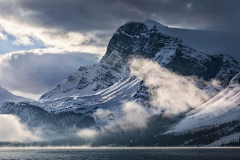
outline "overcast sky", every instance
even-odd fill
[[[51,89],[57,84],[82,65],[91,65],[98,62],[101,57],[105,52],[108,43],[112,35],[118,27],[130,21],[138,21],[143,22],[147,19],[151,19],[159,22],[166,26],[179,28],[213,30],[221,30],[231,32],[239,32],[240,24],[240,0],[120,0],[36,0],[0,0],[0,86],[14,93],[36,99],[43,93]]]

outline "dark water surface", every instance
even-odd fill
[[[40,148],[28,149],[24,148],[18,149],[6,149],[0,148],[0,159],[69,159],[98,160],[102,159],[107,160],[150,160],[158,159],[163,160],[225,160],[229,159],[234,160],[240,160],[240,148],[180,148],[75,148],[71,149],[67,148],[59,148],[61,149],[53,148]]]

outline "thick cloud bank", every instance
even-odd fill
[[[83,31],[83,32],[95,30],[108,30],[120,25],[123,21],[136,20],[136,21],[143,20],[147,18],[152,18],[164,22],[169,25],[177,25],[187,27],[210,27],[226,29],[230,30],[234,29],[239,30],[240,21],[238,19],[239,13],[239,7],[240,2],[236,0],[200,0],[202,1],[194,0],[153,0],[149,1],[141,0],[114,0],[116,1],[108,0],[98,1],[90,0],[86,1],[80,0],[73,0],[69,1],[61,0],[46,1],[38,0],[33,1],[29,0],[13,1],[15,0],[2,0],[1,3],[0,13],[2,17],[10,19],[10,18],[25,24],[32,24],[32,26],[38,26],[44,28],[54,28],[65,31]]]
[[[16,116],[12,115],[6,115],[0,114],[0,141],[4,142],[8,141],[25,142],[35,141],[42,140],[37,136],[32,134],[24,124],[20,123],[20,119]]]
[[[120,26],[129,21],[144,21],[147,19],[152,19],[171,27],[194,29],[202,29],[225,30],[239,32],[240,24],[239,16],[240,12],[238,6],[240,5],[240,1],[234,0],[203,0],[199,1],[195,0],[153,0],[149,1],[143,0],[113,0],[93,1],[73,0],[69,1],[63,0],[53,0],[49,1],[35,0],[34,1],[28,0],[14,1],[16,0],[0,0],[0,40],[8,40],[14,45],[22,45],[31,46],[35,44],[40,43],[47,47],[52,46],[50,47],[80,50],[84,52],[92,53],[93,50],[103,53],[108,42],[114,31]]]

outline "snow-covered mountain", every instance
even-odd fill
[[[208,84],[198,84],[198,88],[211,91],[210,96],[214,95],[222,89],[227,88],[205,104],[187,114],[185,118],[176,126],[175,130],[183,130],[185,124],[190,124],[186,127],[204,125],[209,117],[213,117],[217,114],[225,114],[226,116],[235,108],[227,110],[217,108],[205,109],[210,105],[215,106],[216,102],[226,96],[233,97],[239,93],[240,89],[231,89],[234,83],[233,79],[229,85],[230,80],[240,71],[238,63],[234,58],[225,53],[219,52],[204,52],[195,48],[180,38],[167,34],[162,33],[167,27],[148,19],[145,23],[137,22],[130,22],[120,27],[113,35],[108,45],[106,53],[97,65],[81,67],[59,84],[52,90],[42,95],[39,101],[11,103],[5,103],[0,109],[0,114],[14,114],[19,116],[23,122],[34,128],[39,126],[59,132],[69,133],[68,131],[77,128],[82,128],[92,126],[96,128],[100,128],[121,116],[121,106],[123,102],[141,102],[145,107],[149,107],[148,101],[151,97],[151,93],[145,85],[143,80],[131,76],[130,71],[129,64],[132,58],[145,58],[156,62],[162,66],[180,75],[187,76],[195,76],[208,81],[212,79],[220,81],[220,87],[215,88]],[[198,124],[199,120],[195,117],[199,117],[203,121]],[[204,115],[209,111],[208,117]],[[103,112],[107,110],[111,112]],[[229,108],[232,106],[228,104]],[[186,118],[191,117],[191,119]]]
[[[5,89],[0,87],[0,107],[6,102],[15,102],[26,101],[30,101],[30,99],[14,95]]]
[[[87,95],[88,94],[94,94],[111,86],[124,77],[128,76],[129,72],[128,63],[130,58],[135,57],[141,57],[150,59],[156,61],[161,65],[173,71],[185,76],[194,75],[205,78],[205,80],[214,79],[221,80],[222,84],[227,85],[232,77],[238,72],[239,68],[238,64],[234,59],[234,58],[224,53],[215,52],[211,54],[197,50],[193,47],[185,42],[180,38],[172,37],[161,33],[162,29],[164,26],[156,22],[148,20],[145,23],[133,22],[128,23],[122,26],[115,32],[108,45],[106,54],[104,55],[99,64],[87,67],[80,67],[77,71],[72,74],[54,89],[41,96],[40,100],[51,100],[64,97],[71,96],[75,94]]]

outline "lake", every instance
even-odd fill
[[[143,147],[133,148],[108,148],[101,147],[97,148],[0,148],[0,159],[75,159],[94,160],[98,160],[102,159],[107,160],[122,160],[120,159],[129,160],[146,160],[150,159],[152,160],[156,159],[167,160],[215,160],[213,159],[222,160],[230,159],[232,160],[236,159],[240,159],[240,148],[147,148]]]

